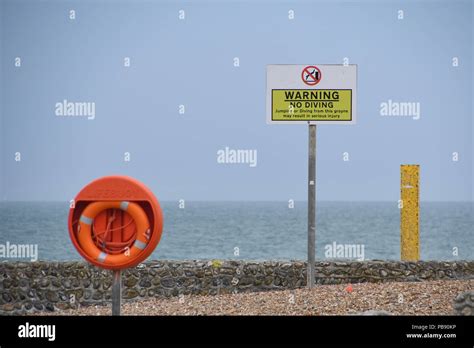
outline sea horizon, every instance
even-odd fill
[[[295,201],[292,209],[287,201],[185,201],[184,208],[180,208],[178,201],[161,201],[164,218],[164,228],[160,243],[149,259],[156,260],[213,259],[260,260],[305,260],[307,256],[307,207],[304,201]],[[319,201],[316,207],[316,259],[323,260],[338,258],[331,248],[333,244],[348,246],[358,253],[342,258],[372,260],[400,260],[400,213],[397,202],[353,201],[346,202],[332,201]],[[38,246],[38,259],[59,261],[82,259],[70,241],[66,218],[69,213],[69,201],[22,201],[4,202],[0,204],[0,243],[34,244]],[[474,258],[473,217],[474,202],[422,202],[420,204],[420,242],[421,260],[468,260]]]

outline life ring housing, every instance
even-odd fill
[[[70,210],[69,219],[69,230],[71,239],[78,252],[89,262],[97,266],[108,269],[122,269],[136,266],[150,255],[156,247],[160,240],[163,226],[162,212],[158,202],[150,190],[137,180],[123,176],[111,176],[101,178],[90,183],[77,196]]]

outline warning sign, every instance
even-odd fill
[[[267,70],[267,123],[340,124],[354,124],[356,116],[356,65],[268,65]]]

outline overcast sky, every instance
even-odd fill
[[[307,125],[267,125],[265,112],[266,64],[342,64],[345,57],[358,66],[357,125],[317,126],[317,200],[399,200],[400,164],[421,164],[421,200],[467,201],[473,199],[473,1],[295,1],[291,2],[251,1],[220,2],[216,1],[1,1],[1,90],[1,198],[8,200],[70,200],[90,180],[104,175],[121,174],[133,176],[147,184],[160,200],[305,200],[307,171]],[[95,102],[95,118],[56,116],[55,105],[65,99],[72,102]],[[380,104],[388,101],[420,103],[421,118],[381,116]],[[224,148],[257,150],[257,165],[217,163],[217,152]],[[131,67],[124,67],[124,57],[130,57]],[[130,162],[124,162],[124,152],[130,152]],[[21,67],[15,67],[15,57],[21,58]],[[350,161],[343,161],[343,152],[348,152]],[[179,19],[179,10],[184,10],[185,20]],[[15,161],[15,152],[21,153],[21,161]],[[70,19],[70,10],[75,10],[76,19]],[[289,19],[289,10],[294,10],[294,19]],[[179,105],[184,105],[184,114],[179,114]],[[453,152],[458,152],[458,161],[453,161]],[[453,66],[453,57],[458,59],[458,67]],[[237,56],[240,66],[233,66]]]

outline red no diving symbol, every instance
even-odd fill
[[[320,69],[315,66],[308,66],[303,69],[301,76],[304,83],[308,85],[313,86],[319,83],[321,79],[322,75]]]

